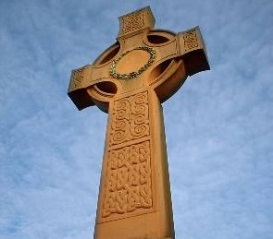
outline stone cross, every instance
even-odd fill
[[[72,71],[71,79],[68,94],[79,110],[95,104],[103,111],[109,114],[97,210],[94,239],[153,239],[174,238],[174,231],[166,149],[164,126],[161,103],[173,95],[180,87],[188,76],[209,69],[204,43],[198,27],[177,34],[166,30],[154,30],[155,21],[151,9],[147,7],[119,17],[120,28],[117,38],[117,42],[104,51],[92,64]]]

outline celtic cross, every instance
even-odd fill
[[[174,238],[174,233],[166,148],[164,126],[161,103],[173,95],[180,87],[188,76],[209,69],[204,44],[198,27],[176,34],[166,30],[154,30],[155,21],[151,9],[147,7],[119,17],[120,29],[117,38],[117,42],[104,51],[92,64],[72,71],[68,95],[79,110],[94,105],[98,106],[101,110],[109,114],[103,163],[101,176],[94,239],[111,239]]]

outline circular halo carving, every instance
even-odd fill
[[[112,62],[109,69],[109,73],[112,77],[123,80],[131,79],[135,78],[149,68],[155,60],[156,55],[156,51],[152,48],[147,46],[138,46],[123,53],[116,59],[112,61]],[[129,53],[135,50],[141,50],[145,51],[149,53],[150,57],[147,63],[136,71],[133,71],[128,74],[122,74],[117,72],[116,67],[118,62],[125,56]]]

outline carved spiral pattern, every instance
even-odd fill
[[[122,119],[120,120],[114,125],[114,129],[118,131],[126,131],[124,129],[126,128],[127,122],[126,120]]]
[[[113,118],[111,122],[110,135],[110,146],[119,144],[127,141],[141,138],[149,135],[150,133],[149,119],[148,100],[148,93],[149,92],[145,91],[132,96],[116,100],[114,106]]]
[[[141,124],[145,123],[146,120],[145,115],[142,115],[140,114],[136,116],[134,120],[134,123],[138,125]]]
[[[102,207],[102,218],[111,218],[112,215],[119,215],[130,216],[130,213],[139,211],[142,212],[152,207],[152,193],[151,176],[150,153],[150,146],[149,141],[144,141],[144,142],[114,150],[110,150],[107,163],[105,191]]]
[[[148,129],[148,125],[142,124],[138,125],[133,125],[135,126],[130,128],[131,130],[131,135],[135,138],[139,138],[144,135],[145,135],[145,131],[146,133]]]
[[[136,104],[142,104],[147,102],[147,95],[145,94],[139,94],[135,95],[135,100]]]
[[[126,110],[130,104],[130,101],[128,99],[124,98],[122,99],[121,99],[117,101],[116,102],[115,106],[116,110]]]
[[[118,111],[117,110],[116,117],[118,120],[122,120],[122,119],[126,118],[126,114],[127,114],[126,110],[122,109]]]
[[[113,136],[113,140],[118,142],[119,141],[123,141],[126,137],[126,131],[117,131],[117,133]]]
[[[147,105],[146,105],[142,103],[139,104],[135,104],[132,108],[132,110],[133,114],[138,115],[140,114],[145,115],[149,113],[144,111],[148,111],[148,109]]]

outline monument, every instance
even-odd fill
[[[189,76],[209,68],[204,45],[200,31],[198,27],[177,34],[166,30],[154,30],[155,20],[150,8],[147,7],[119,17],[120,27],[116,43],[107,49],[91,64],[72,71],[68,95],[79,110],[95,105],[109,114],[108,121],[98,201],[94,239],[170,239],[175,237],[174,231],[166,149],[163,117],[161,104],[175,93]]]

